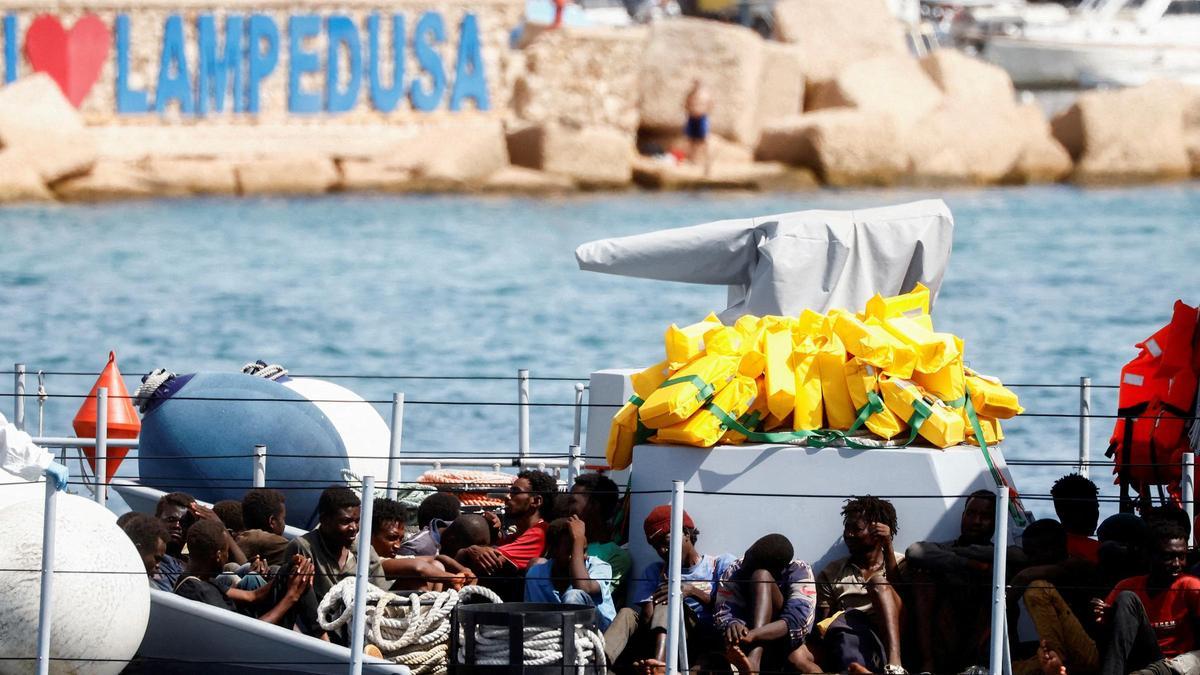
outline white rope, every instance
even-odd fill
[[[279,364],[267,364],[265,361],[259,360],[254,362],[245,364],[241,370],[242,373],[271,380],[276,380],[287,375],[289,371]]]
[[[156,390],[164,384],[175,378],[176,374],[168,371],[162,367],[151,371],[142,377],[141,384],[135,393],[133,399],[134,405],[144,414],[153,398]]]
[[[414,675],[443,675],[447,672],[452,613],[465,598],[477,597],[493,603],[503,602],[494,592],[482,586],[466,586],[460,591],[412,593],[407,598],[367,585],[365,623],[367,641],[379,648],[386,659],[410,668]],[[318,609],[318,622],[323,630],[333,631],[349,624],[353,617],[356,578],[350,577],[338,582],[323,598]],[[527,667],[563,663],[561,630],[556,628],[525,627],[522,661]],[[506,665],[510,663],[508,628],[477,625],[474,665]],[[602,673],[606,668],[603,636],[594,627],[575,624],[575,663],[579,675],[583,675],[590,666]],[[464,656],[460,647],[459,660]]]
[[[475,597],[497,604],[502,601],[492,590],[478,586],[468,586],[459,591],[414,593],[405,598],[368,584],[366,594],[365,623],[367,642],[376,645],[387,659],[410,668],[414,675],[444,675],[447,671],[452,612],[463,599]],[[318,621],[323,630],[332,631],[347,625],[353,618],[355,578],[350,577],[339,582],[325,595],[318,608]]]

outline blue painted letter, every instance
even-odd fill
[[[10,13],[4,16],[3,27],[5,46],[5,84],[17,80],[19,63],[17,29],[17,18],[15,14]]]
[[[320,20],[318,16],[311,14],[291,16],[288,23],[289,45],[289,69],[288,108],[289,112],[303,114],[315,114],[321,111],[321,98],[319,93],[305,92],[302,87],[301,76],[305,73],[317,72],[320,67],[319,56],[314,52],[304,50],[304,40],[315,37],[320,33]]]
[[[147,92],[143,90],[129,90],[129,67],[130,23],[128,15],[120,14],[115,18],[117,63],[116,84],[116,102],[118,114],[145,114],[149,109]]]
[[[427,112],[436,109],[443,97],[446,85],[446,78],[441,57],[433,46],[445,42],[445,31],[442,16],[435,12],[425,12],[418,21],[414,33],[414,52],[421,69],[430,75],[431,85],[429,89],[424,89],[420,81],[414,80],[411,86],[410,101],[416,110]]]
[[[218,46],[215,22],[211,13],[198,16],[198,33],[199,61],[197,71],[197,95],[196,108],[198,115],[203,116],[210,110],[208,102],[212,101],[211,111],[224,112],[225,92],[233,90],[232,112],[242,112],[244,108],[244,96],[242,60],[244,28],[243,17],[232,15],[226,16],[223,56]]]
[[[326,72],[326,112],[344,112],[352,110],[357,102],[362,79],[362,55],[361,44],[357,28],[352,19],[343,15],[332,15],[327,18],[327,38],[328,42]],[[349,55],[349,80],[344,91],[340,89],[340,56],[343,44]]]
[[[275,22],[269,15],[255,14],[249,18],[249,38],[248,43],[249,59],[246,106],[245,111],[252,113],[259,113],[259,98],[261,81],[273,71],[278,61],[279,31]],[[265,50],[261,49],[263,41],[266,41]]]
[[[188,72],[184,47],[183,25],[181,16],[172,14],[165,21],[159,73],[156,89],[155,108],[158,113],[162,114],[171,100],[177,100],[182,113],[191,115],[194,111],[191,82]]]
[[[481,52],[477,19],[474,14],[468,13],[464,16],[460,29],[455,80],[453,85],[449,107],[451,111],[461,110],[462,101],[468,98],[473,99],[477,110],[486,111],[490,108],[484,67]]]
[[[370,95],[374,109],[388,114],[396,108],[404,90],[404,67],[406,47],[405,18],[400,14],[392,14],[392,87],[384,88],[381,81],[381,55],[379,28],[380,16],[373,13],[368,17],[369,47],[369,59],[368,63]]]

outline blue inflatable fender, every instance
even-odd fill
[[[349,468],[346,445],[341,433],[317,404],[282,383],[241,373],[201,372],[172,379],[155,393],[156,399],[144,416],[138,453],[141,483],[169,492],[180,491],[210,503],[226,499],[240,500],[253,483],[253,447],[258,444],[267,445],[267,486],[279,489],[286,495],[288,524],[305,528],[312,526],[320,491],[333,484],[346,484],[342,471]]]

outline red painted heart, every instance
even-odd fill
[[[88,14],[79,19],[69,31],[65,30],[57,17],[50,15],[41,15],[35,18],[26,32],[25,41],[25,53],[34,71],[47,73],[56,81],[68,100],[78,108],[99,77],[109,52],[111,42],[109,29],[99,17]]]

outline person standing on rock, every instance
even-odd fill
[[[685,109],[687,116],[687,121],[684,129],[688,144],[687,158],[689,162],[702,166],[706,175],[710,172],[711,164],[707,139],[709,128],[708,117],[711,111],[713,104],[711,93],[700,78],[695,78],[685,100]]]

